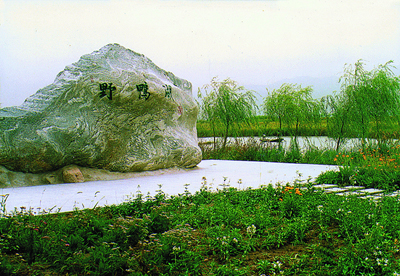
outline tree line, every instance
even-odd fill
[[[337,150],[347,137],[358,137],[363,143],[373,134],[375,139],[380,143],[394,136],[387,132],[400,127],[400,78],[393,73],[393,60],[369,70],[365,69],[365,63],[360,59],[354,64],[345,64],[343,75],[338,79],[341,85],[339,91],[319,99],[313,99],[312,94],[313,90],[311,86],[303,87],[297,84],[283,83],[280,88],[269,91],[267,96],[263,100],[261,108],[256,104],[256,91],[247,90],[229,78],[220,82],[215,76],[208,85],[199,88],[198,96],[201,100],[200,107],[200,119],[209,122],[215,135],[216,128],[222,125],[224,129],[224,138],[223,147],[225,147],[230,128],[235,124],[246,122],[250,123],[256,115],[257,111],[261,111],[267,120],[277,122],[281,131],[284,127],[292,129],[291,135],[296,140],[301,127],[325,123],[327,135],[336,139]]]

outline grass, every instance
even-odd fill
[[[249,123],[245,123],[233,124],[230,130],[229,136],[246,137],[263,136],[261,135],[274,136],[291,136],[295,131],[295,126],[289,127],[285,125],[280,130],[278,122],[274,122],[268,121],[265,117],[261,116],[257,116]],[[327,135],[327,131],[326,122],[322,122],[320,125],[310,124],[306,126],[300,126],[299,131],[299,135],[306,136],[322,136]],[[211,124],[208,121],[197,121],[197,133],[198,137],[213,137],[214,135]],[[223,127],[220,123],[216,127],[216,137],[222,137],[224,134]]]
[[[291,125],[283,124],[281,129],[278,122],[270,121],[264,116],[255,116],[249,123],[237,123],[232,125],[229,134],[232,137],[252,137],[265,135],[268,136],[292,136],[296,131],[295,125]],[[297,131],[297,136],[331,136],[333,130],[331,124],[327,124],[327,120],[323,118],[318,122],[311,122],[300,125]],[[367,129],[366,137],[373,139],[379,137],[383,139],[399,139],[400,137],[399,125],[383,125],[383,128],[378,134],[375,128],[375,123],[371,122]],[[213,137],[214,135],[211,124],[209,121],[197,120],[197,131],[198,137]],[[224,126],[220,123],[216,125],[216,131],[215,136],[220,137],[224,136]],[[356,138],[361,136],[354,129],[353,131],[346,129],[346,135],[350,138]]]
[[[203,159],[235,160],[252,161],[276,162],[289,163],[323,164],[335,165],[338,163],[334,161],[334,157],[338,153],[334,150],[326,149],[320,150],[311,147],[304,151],[303,151],[291,145],[287,150],[285,147],[279,147],[277,143],[271,146],[261,142],[257,139],[251,138],[246,141],[238,140],[224,148],[217,143],[216,147],[214,148],[213,144],[200,144],[203,155]]]
[[[159,190],[155,198],[144,199],[140,194],[128,202],[119,205],[69,212],[33,216],[26,209],[0,221],[0,275],[7,275],[398,275],[400,254],[400,201],[396,198],[384,198],[379,204],[371,200],[325,194],[309,186],[304,189],[294,186],[285,185],[274,188],[270,185],[259,189],[237,190],[226,185],[220,189],[214,190],[204,177],[202,189],[194,194],[187,193],[169,197]]]
[[[30,210],[23,209],[11,215],[0,218],[0,275],[400,275],[400,198],[385,197],[378,202],[372,200],[326,194],[313,188],[310,182],[301,188],[297,182],[275,187],[269,185],[256,189],[236,190],[224,182],[216,189],[203,177],[202,189],[194,194],[187,192],[174,196],[168,196],[160,189],[154,198],[144,197],[141,193],[123,204],[69,212],[34,215]],[[297,147],[283,148],[266,148],[251,138],[249,143],[238,143],[226,148],[203,146],[204,158],[324,164],[341,165],[339,170],[322,173],[317,179],[316,183],[336,183],[342,185],[360,185],[393,191],[400,188],[399,172],[400,146],[396,145],[367,146],[363,149],[343,151],[309,149],[301,152]],[[8,195],[2,195],[0,199],[0,214],[4,213]]]
[[[211,144],[201,144],[203,155],[203,159],[241,160],[246,161],[258,161],[271,162],[294,163],[313,164],[336,165],[340,166],[339,170],[323,172],[316,180],[317,183],[323,183],[338,184],[343,186],[348,185],[355,185],[364,186],[368,188],[374,188],[383,189],[389,191],[400,189],[400,145],[396,142],[378,145],[376,144],[367,144],[363,150],[359,149],[349,149],[338,152],[332,149],[319,149],[312,147],[302,150],[294,146],[287,148],[277,146],[267,146],[255,139],[249,139],[245,142],[238,140],[224,148],[217,144],[215,147]]]

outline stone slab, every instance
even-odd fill
[[[394,192],[386,195],[386,196],[393,197],[400,196],[400,191],[396,191]]]
[[[365,187],[361,186],[344,186],[346,187],[342,187],[350,190],[356,190],[365,189]]]
[[[338,193],[348,191],[348,189],[336,187],[334,188],[325,189],[325,192],[328,193]]]
[[[331,188],[335,188],[339,186],[335,184],[319,184],[317,185],[313,185],[314,188],[325,189]]]
[[[372,195],[373,194],[379,194],[384,192],[383,190],[371,188],[366,189],[360,190],[360,193],[368,194]]]

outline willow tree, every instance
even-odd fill
[[[351,127],[351,122],[349,114],[350,110],[352,107],[350,102],[341,94],[334,94],[333,96],[331,95],[325,97],[326,103],[328,110],[326,114],[327,118],[327,122],[328,134],[331,137],[336,139],[336,150],[338,151],[340,146],[344,141],[347,138],[351,135],[352,128]]]
[[[244,122],[249,122],[255,115],[257,107],[256,102],[256,98],[254,92],[250,90],[245,90],[244,86],[238,86],[238,83],[228,78],[222,81],[218,81],[217,77],[213,77],[210,84],[205,85],[199,90],[198,97],[202,99],[201,108],[201,114],[203,118],[211,123],[215,139],[216,134],[215,130],[218,123],[223,124],[223,135],[224,139],[223,146],[225,148],[229,134],[229,132],[233,124]]]
[[[264,112],[267,117],[273,120],[278,120],[280,130],[282,130],[282,125],[286,124],[289,129],[295,128],[291,133],[297,145],[297,138],[300,132],[300,127],[312,122],[315,118],[316,110],[318,109],[317,102],[311,97],[312,89],[309,85],[303,89],[300,85],[283,83],[281,87],[268,93],[268,95],[264,100]]]
[[[392,123],[398,118],[400,105],[400,96],[399,92],[400,86],[400,79],[394,75],[392,71],[392,60],[386,63],[377,67],[370,71],[365,69],[362,60],[358,60],[354,65],[345,65],[344,75],[340,78],[341,84],[341,96],[347,106],[352,106],[348,110],[346,114],[349,118],[352,128],[357,131],[358,136],[361,140],[363,145],[368,134],[370,126],[373,125],[379,144],[383,137],[383,127]]]

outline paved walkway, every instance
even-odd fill
[[[203,160],[198,166],[192,169],[170,169],[157,171],[153,173],[139,174],[135,178],[109,181],[99,181],[71,184],[62,184],[0,189],[0,203],[2,199],[7,213],[24,208],[32,208],[33,212],[50,211],[70,211],[76,208],[80,209],[121,203],[134,196],[139,191],[144,195],[149,194],[153,197],[161,184],[164,192],[169,195],[182,194],[185,190],[185,185],[192,194],[200,189],[205,178],[208,184],[212,183],[214,190],[223,184],[242,189],[250,187],[257,188],[263,185],[292,182],[296,179],[303,180],[317,177],[320,173],[330,169],[336,169],[337,166],[263,162],[208,160]],[[0,204],[0,214],[2,205]]]

